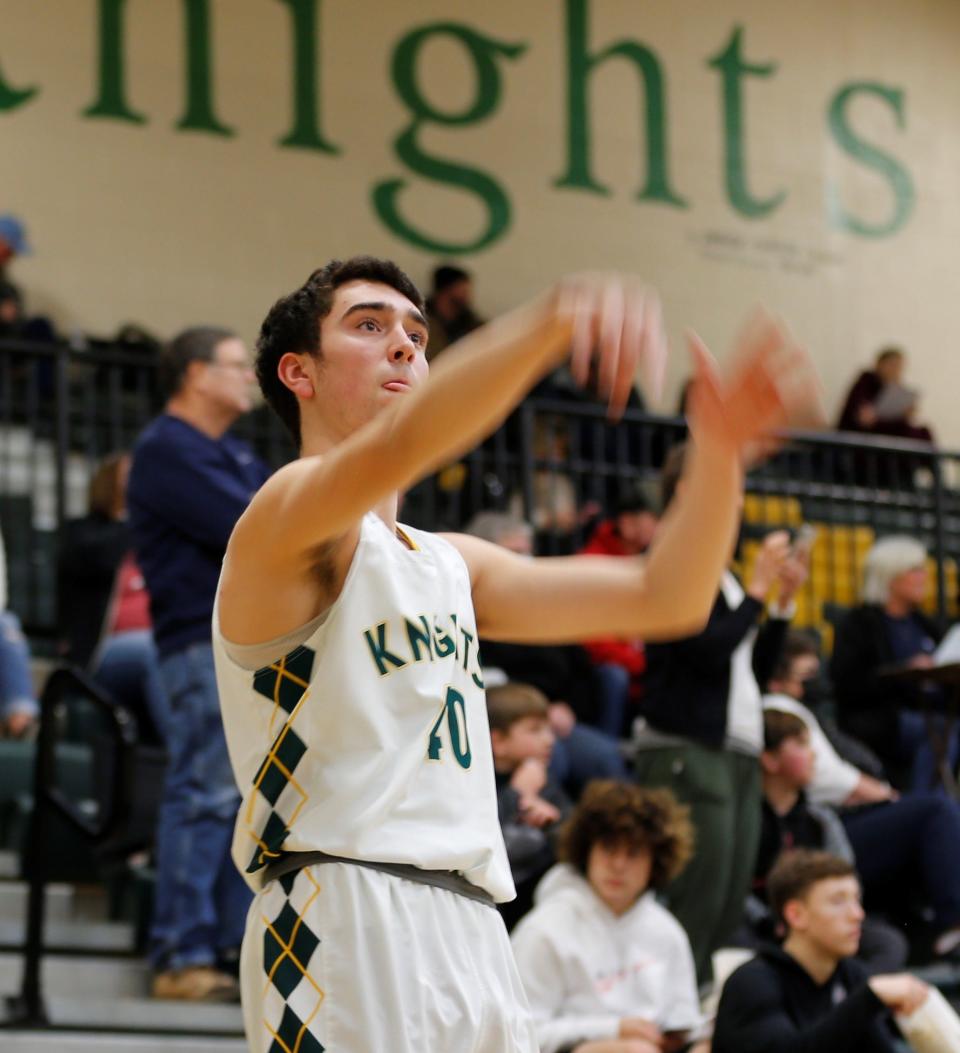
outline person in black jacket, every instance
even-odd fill
[[[645,786],[668,786],[690,810],[698,844],[693,860],[667,891],[667,903],[690,937],[701,984],[711,980],[711,954],[730,940],[741,921],[757,855],[761,809],[760,754],[764,745],[761,687],[770,677],[789,623],[793,598],[806,576],[806,564],[792,552],[788,534],[781,530],[766,537],[746,591],[728,570],[721,580],[720,591],[705,629],[698,635],[666,643],[648,643],[642,718],[635,733],[637,780]],[[663,508],[671,502],[682,469],[685,447],[674,447],[662,474]],[[777,601],[764,625],[759,626],[767,595],[776,588]]]
[[[788,932],[782,948],[771,946],[734,972],[725,985],[718,1008],[712,1048],[715,1053],[892,1053],[896,1049],[890,1013],[908,1015],[920,1007],[928,996],[928,985],[905,973],[870,977],[852,956],[857,950],[864,916],[856,874],[850,863],[823,852],[799,850],[784,855],[769,876],[768,886],[771,905]]]
[[[843,730],[863,741],[877,753],[897,788],[928,791],[935,782],[935,764],[923,715],[918,710],[922,689],[883,677],[884,670],[897,665],[920,668],[932,666],[934,651],[941,635],[938,627],[919,610],[929,586],[926,549],[910,537],[892,536],[877,542],[868,553],[864,569],[863,605],[851,610],[837,628],[830,670],[835,687],[838,721]],[[955,766],[958,753],[956,735],[949,750],[950,763]],[[936,690],[925,701],[936,704]]]

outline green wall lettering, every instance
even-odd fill
[[[11,87],[5,82],[0,71],[0,112],[16,109],[24,104],[38,93],[39,88],[34,86],[19,89]]]
[[[828,126],[837,144],[854,159],[873,169],[889,182],[893,198],[893,212],[885,222],[874,224],[867,223],[848,212],[843,205],[838,187],[830,181],[826,187],[828,220],[833,227],[866,237],[881,237],[893,234],[905,224],[913,208],[915,197],[913,182],[908,170],[894,158],[863,140],[849,127],[847,110],[849,101],[858,95],[871,95],[888,104],[894,113],[897,129],[905,128],[904,99],[902,91],[876,82],[854,82],[844,86],[833,96],[828,109]]]
[[[667,123],[665,117],[664,79],[661,64],[652,50],[632,40],[621,40],[594,54],[589,54],[589,0],[566,0],[567,56],[567,167],[565,173],[553,182],[556,187],[581,189],[604,195],[610,194],[609,188],[596,181],[591,172],[591,133],[588,82],[596,67],[615,57],[626,59],[634,64],[643,81],[646,110],[646,181],[637,194],[638,199],[659,201],[686,208],[688,203],[670,188],[667,166]]]
[[[787,195],[783,190],[765,199],[753,198],[747,188],[745,157],[745,138],[743,108],[742,75],[749,74],[760,77],[771,77],[778,67],[773,63],[761,65],[746,63],[741,56],[742,26],[736,26],[729,44],[709,61],[708,65],[720,71],[722,77],[725,156],[725,178],[727,194],[732,206],[745,217],[758,218],[768,215],[783,203]]]
[[[386,180],[373,187],[372,198],[376,213],[392,232],[417,247],[432,253],[452,255],[474,253],[491,245],[508,230],[511,220],[511,205],[505,191],[492,177],[478,169],[427,155],[419,145],[419,129],[430,124],[453,127],[477,124],[495,112],[500,103],[502,86],[497,57],[515,59],[525,52],[526,45],[504,43],[482,35],[462,24],[445,22],[423,26],[405,35],[395,48],[392,63],[392,77],[397,90],[412,116],[411,123],[394,141],[397,156],[411,172],[428,180],[472,193],[482,201],[487,211],[486,229],[474,240],[457,242],[425,232],[407,221],[400,213],[399,198],[408,182],[402,178]],[[472,61],[476,79],[475,99],[460,112],[443,111],[432,105],[423,95],[417,81],[417,63],[422,48],[429,40],[446,37],[460,44]]]
[[[218,120],[214,111],[212,82],[213,78],[209,0],[184,0],[184,10],[187,60],[186,108],[183,116],[177,125],[177,129],[201,131],[216,135],[229,137],[235,134],[233,129]]]
[[[342,151],[325,137],[320,128],[320,111],[317,100],[320,69],[317,52],[317,41],[319,37],[320,0],[279,0],[291,10],[293,57],[293,122],[290,130],[278,143],[283,146],[310,149],[334,155]]]
[[[126,102],[125,85],[124,21],[126,0],[99,0],[98,27],[99,60],[98,71],[98,95],[95,101],[81,113],[86,117],[106,118],[140,124],[146,123],[147,119],[145,115],[130,108]]]

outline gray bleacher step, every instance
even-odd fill
[[[243,1035],[242,1011],[240,1005],[206,1004],[156,1000],[151,998],[80,998],[62,995],[49,995],[46,1000],[47,1012],[52,1023],[56,1026],[69,1027],[131,1029],[153,1032],[176,1032],[194,1034]]]
[[[44,930],[44,945],[49,948],[103,952],[121,952],[134,950],[134,927],[129,923],[80,920],[62,920],[48,918]],[[0,917],[0,945],[11,947],[22,946],[26,927],[25,919],[10,919]]]
[[[114,957],[79,959],[75,956],[57,955],[45,955],[42,962],[42,989],[48,996],[67,995],[74,998],[89,997],[103,999],[143,998],[148,995],[151,977],[149,965],[141,959]],[[17,995],[21,989],[23,958],[19,952],[0,953],[0,997]]]
[[[26,916],[29,888],[26,882],[18,881],[0,881],[0,919],[21,919]],[[46,886],[46,916],[51,919],[67,920],[73,916],[74,902],[74,886],[67,884],[54,883]]]
[[[184,1038],[104,1034],[72,1034],[61,1032],[33,1032],[11,1031],[2,1033],[3,1053],[88,1053],[247,1053],[248,1047],[242,1039]]]
[[[0,879],[16,879],[19,875],[19,857],[17,852],[6,850],[0,852]]]

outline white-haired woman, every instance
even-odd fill
[[[938,627],[919,610],[930,586],[926,548],[910,536],[893,536],[878,541],[871,549],[865,562],[862,604],[850,611],[837,629],[831,668],[841,728],[867,743],[879,754],[895,784],[918,790],[930,789],[935,780],[935,765],[924,718],[917,708],[919,688],[898,683],[880,675],[883,669],[898,665],[918,668],[931,665],[940,633]],[[951,765],[957,764],[956,735],[950,749]]]

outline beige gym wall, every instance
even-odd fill
[[[423,283],[439,258],[452,258],[475,272],[478,304],[487,315],[505,309],[566,271],[596,267],[633,269],[661,288],[675,345],[670,398],[685,371],[682,328],[692,324],[722,354],[745,313],[759,301],[784,314],[819,363],[831,415],[851,375],[882,343],[902,343],[911,354],[910,379],[924,390],[923,412],[948,445],[959,445],[957,333],[960,141],[960,6],[953,0],[726,0],[536,0],[478,3],[413,0],[132,0],[128,2],[0,0],[0,208],[26,219],[35,251],[12,270],[35,311],[49,312],[66,332],[77,326],[103,335],[132,320],[167,335],[186,324],[208,321],[234,326],[250,341],[269,303],[329,256],[363,250],[393,256]],[[372,203],[375,186],[404,179],[397,201],[402,220],[429,240],[462,245],[480,239],[488,223],[488,208],[474,191],[436,185],[411,172],[394,146],[412,120],[391,64],[428,27],[407,84],[443,111],[491,110],[472,123],[443,126],[427,122],[415,133],[422,154],[486,175],[509,203],[512,222],[479,251],[433,252],[416,246],[381,219]],[[610,193],[554,186],[568,169],[568,14],[583,8],[592,55],[619,41],[635,41],[662,73],[665,189],[637,198],[648,181],[646,99],[639,68],[629,57],[612,57],[589,74],[592,177]],[[292,130],[293,17],[306,18],[319,15],[316,132],[340,152],[278,144]],[[185,25],[209,9],[211,114],[235,134],[176,128],[187,106]],[[107,8],[122,15],[125,104],[146,122],[83,115],[101,92],[100,17]],[[724,107],[740,88],[744,169],[739,208],[728,193]],[[874,152],[856,159],[828,120],[829,106],[853,83],[842,120],[848,134]],[[831,187],[847,217],[881,233],[858,235],[830,220],[826,203]],[[784,200],[751,219],[743,207],[763,208],[781,191]],[[739,60],[764,72],[730,73]],[[497,46],[525,45],[511,56]]]

